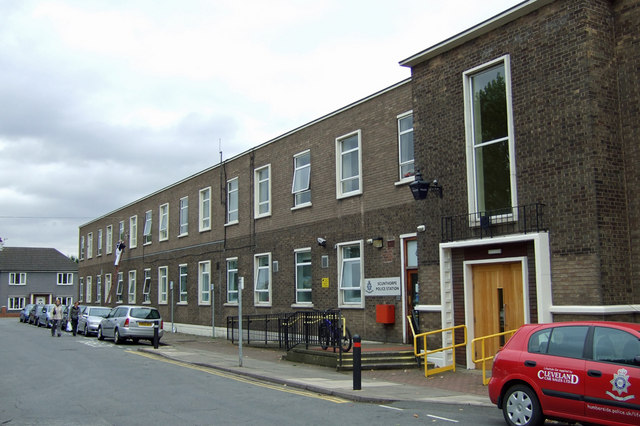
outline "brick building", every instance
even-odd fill
[[[639,113],[640,7],[636,0],[529,0],[401,62],[412,70],[413,77],[80,226],[80,254],[81,300],[110,305],[128,301],[158,305],[168,319],[171,280],[174,284],[175,320],[181,331],[208,332],[212,324],[224,328],[227,315],[237,315],[237,276],[245,277],[243,314],[341,307],[351,330],[366,339],[400,341],[408,339],[407,313],[417,311],[421,330],[467,324],[470,337],[511,329],[522,323],[584,318],[637,321],[640,307],[639,201],[636,186],[640,179]],[[414,162],[426,184],[436,178],[424,200],[414,200],[409,185],[414,183]],[[393,324],[377,323],[377,305],[395,306]],[[114,268],[114,242],[122,237],[127,245],[117,274]]]

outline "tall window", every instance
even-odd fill
[[[183,304],[187,304],[188,302],[187,284],[188,272],[187,264],[180,264],[179,267],[179,303]]]
[[[118,239],[124,241],[125,235],[125,225],[124,221],[120,221],[119,224]],[[130,220],[130,225],[131,223],[131,218]],[[131,247],[131,244],[128,245]]]
[[[238,303],[238,262],[237,258],[231,258],[226,260],[227,270],[227,303]]]
[[[237,177],[227,181],[227,213],[226,224],[238,223],[238,179]]]
[[[83,236],[81,236],[80,241],[80,251],[79,255],[80,260],[82,260],[84,259],[85,251],[85,237]]]
[[[110,274],[105,274],[105,281],[104,300],[105,304],[111,304],[111,295],[112,279],[112,275]]]
[[[336,162],[337,178],[336,182],[337,186],[337,197],[342,198],[362,193],[361,158],[360,146],[361,130],[355,132],[336,139]]]
[[[98,229],[97,238],[97,256],[101,256],[102,255],[103,235],[103,231],[102,229]]]
[[[144,304],[151,303],[150,297],[151,277],[151,271],[149,268],[145,269],[144,270],[144,274],[143,295],[143,302]]]
[[[151,244],[152,240],[152,211],[150,210],[145,213],[145,222],[143,232],[143,245]]]
[[[9,274],[9,285],[26,285],[27,279],[27,273],[16,273],[12,272],[10,273]]]
[[[129,226],[130,231],[129,240],[129,248],[133,248],[137,247],[137,215],[130,217]],[[124,241],[125,238],[124,233],[124,229],[123,231],[123,235],[120,239]]]
[[[270,165],[254,170],[255,188],[254,198],[255,200],[255,216],[256,218],[268,216],[271,214],[271,190],[270,169]]]
[[[109,224],[106,228],[106,240],[105,242],[106,254],[111,254],[113,250],[113,226]]]
[[[116,303],[122,303],[123,301],[123,290],[124,285],[123,276],[123,272],[118,272],[117,277],[116,298]]]
[[[85,299],[87,303],[91,303],[92,299],[92,278],[91,276],[87,276],[86,279],[86,299]]]
[[[200,190],[199,196],[200,198],[199,209],[199,230],[202,231],[211,230],[211,187]]]
[[[513,119],[511,111],[510,56],[505,56],[495,61],[464,73],[465,83],[465,109],[467,144],[467,156],[469,207],[472,212],[488,212],[492,215],[513,213],[511,207],[516,204],[514,151],[513,128]]]
[[[128,274],[128,303],[132,304],[136,303],[136,272],[135,270],[131,270]]]
[[[179,236],[184,236],[188,234],[188,197],[184,197],[180,199],[180,218],[179,216],[180,221]]]
[[[262,305],[271,306],[271,253],[266,253],[264,254],[259,254],[254,256],[254,275],[255,279],[254,288],[254,301],[255,305]]]
[[[363,306],[362,290],[363,286],[363,264],[361,256],[362,250],[362,242],[353,242],[338,245],[338,249],[339,275],[338,279],[339,291],[339,306]]]
[[[312,287],[311,264],[311,250],[307,247],[306,249],[302,249],[295,252],[295,263],[296,269],[295,273],[296,291],[296,303],[301,304],[312,304]]]
[[[87,259],[89,259],[93,257],[93,233],[88,233],[87,238]]]
[[[73,283],[73,273],[57,273],[57,285],[72,285]]]
[[[80,302],[84,301],[84,280],[81,276],[79,279],[79,300]]]
[[[414,176],[414,153],[413,130],[413,116],[412,111],[398,116],[399,170],[399,180],[409,179]]]
[[[99,275],[97,276],[96,277],[96,303],[101,303],[102,299],[102,283],[101,276]]]
[[[168,240],[169,236],[169,204],[162,204],[159,209],[159,240],[162,241]]]
[[[200,305],[210,305],[210,279],[211,265],[210,261],[203,261],[198,264],[198,300]]]
[[[167,304],[168,298],[168,266],[163,266],[158,268],[158,304]]]
[[[310,151],[308,150],[294,156],[294,170],[292,188],[292,193],[294,197],[294,207],[302,206],[311,204],[310,177]]]

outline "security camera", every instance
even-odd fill
[[[325,239],[318,237],[317,240],[318,244],[323,247],[326,247],[326,239]]]

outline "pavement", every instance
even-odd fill
[[[189,334],[165,332],[158,349],[151,346],[138,346],[139,351],[195,366],[210,368],[273,383],[355,401],[364,402],[387,403],[401,401],[432,402],[467,405],[492,406],[489,399],[487,387],[482,384],[482,370],[468,370],[458,365],[455,372],[450,371],[425,378],[423,368],[417,368],[389,370],[362,370],[361,375],[361,390],[354,390],[353,372],[338,371],[334,368],[286,361],[286,349],[242,344],[242,361],[240,357],[240,347],[224,338],[214,338]],[[362,352],[366,351],[368,343],[362,342]]]

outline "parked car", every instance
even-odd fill
[[[53,324],[52,319],[53,313],[53,309],[55,306],[55,304],[46,304],[40,312],[38,316],[38,324],[37,322],[38,327],[43,326],[48,327],[46,328],[51,328]]]
[[[502,410],[507,424],[528,426],[543,424],[545,418],[609,425],[638,425],[640,421],[640,324],[612,322],[567,322],[546,324],[530,324],[522,326],[494,357],[491,379],[488,388],[490,400]]]
[[[27,323],[29,320],[29,315],[31,311],[35,306],[35,304],[28,304],[20,311],[19,320],[20,322]]]
[[[153,342],[154,336],[154,328],[158,327],[158,342],[163,334],[163,322],[159,312],[156,308],[145,306],[130,306],[126,305],[113,308],[106,317],[102,319],[98,327],[97,334],[98,339],[102,341],[105,337],[113,338],[116,345],[127,339],[131,339],[136,343],[141,339],[145,339]]]
[[[101,320],[108,315],[111,310],[111,308],[99,306],[85,306],[78,319],[78,331],[86,336],[97,333]]]
[[[32,310],[30,313],[29,318],[29,323],[37,326],[39,322],[39,318],[40,314],[44,308],[45,304],[37,304]]]

